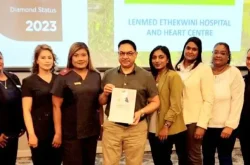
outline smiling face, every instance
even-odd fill
[[[225,46],[226,45],[220,44],[218,44],[218,45],[214,47],[212,61],[214,66],[219,67],[223,66],[228,64],[229,58],[229,52]]]
[[[119,50],[119,59],[120,65],[124,68],[129,68],[133,67],[134,64],[137,56],[137,52],[134,50],[133,46],[127,43],[125,44],[120,45]]]
[[[86,49],[81,49],[77,51],[73,54],[72,59],[72,65],[75,67],[73,68],[80,69],[86,69],[89,63],[89,59],[88,52],[87,53]]]
[[[194,42],[190,42],[185,46],[184,55],[185,60],[190,61],[192,62],[196,60],[198,56],[198,50],[199,52],[198,47]]]
[[[161,50],[159,49],[160,50],[156,50],[153,54],[152,59],[152,63],[155,69],[159,71],[164,69],[166,68],[169,61],[166,54]]]
[[[38,56],[37,60],[36,62],[39,68],[39,70],[50,71],[52,69],[54,62],[54,58],[52,53],[50,52],[52,51],[46,50],[42,50]]]

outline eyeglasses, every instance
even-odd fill
[[[131,51],[129,52],[123,52],[122,51],[118,52],[119,55],[123,57],[126,55],[129,57],[130,57],[134,55],[136,53]]]

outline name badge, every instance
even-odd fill
[[[21,86],[20,85],[16,85],[17,88],[21,88]]]
[[[81,85],[81,82],[75,82],[74,85]]]

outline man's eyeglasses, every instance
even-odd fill
[[[134,55],[136,53],[131,51],[129,52],[123,52],[122,51],[118,52],[119,55],[123,57],[126,55],[129,57],[130,57]]]

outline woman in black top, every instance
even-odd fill
[[[58,76],[52,88],[54,109],[55,135],[56,140],[55,142],[58,147],[61,143],[61,137],[63,140],[63,165],[94,165],[95,161],[97,142],[99,134],[100,128],[98,113],[99,104],[98,103],[98,97],[101,90],[101,78],[99,73],[94,70],[91,62],[89,50],[86,44],[81,42],[77,42],[72,45],[69,52],[67,69],[62,70]]]
[[[250,126],[249,122],[250,118],[250,80],[250,48],[247,53],[246,61],[246,65],[248,69],[248,74],[244,76],[245,85],[244,102],[242,111],[241,116],[239,127],[238,126],[240,145],[241,143],[241,149],[244,162],[245,165],[250,165],[250,135],[248,131],[250,130]]]
[[[0,51],[0,164],[7,165],[15,165],[16,161],[18,145],[18,139],[24,132],[24,125],[22,113],[21,94],[21,87],[19,79],[15,74],[4,71],[4,61],[2,53]]]
[[[33,74],[23,80],[22,90],[23,104],[23,112],[28,135],[28,141],[31,148],[32,160],[34,165],[61,165],[61,157],[60,150],[57,146],[53,146],[54,129],[53,120],[53,115],[52,111],[53,109],[52,100],[52,96],[50,92],[56,76],[53,72],[54,70],[56,57],[52,50],[50,46],[46,45],[38,45],[35,50],[32,71]]]

